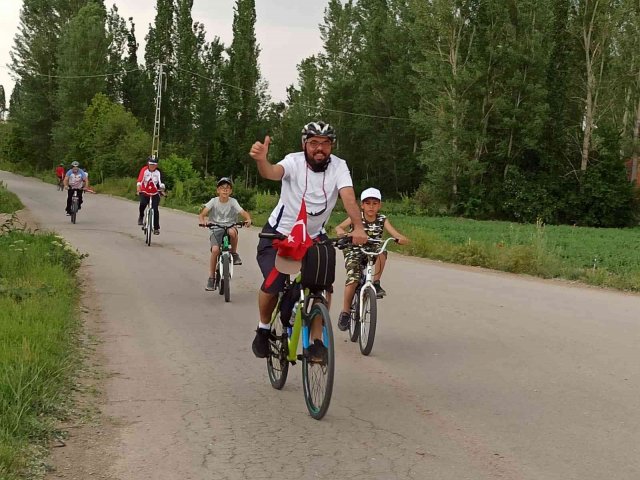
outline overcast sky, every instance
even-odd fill
[[[262,75],[269,83],[271,96],[275,100],[284,100],[286,96],[286,88],[297,80],[296,65],[303,59],[320,51],[322,47],[318,25],[322,22],[324,10],[329,0],[308,1],[304,0],[256,0],[256,37],[261,49],[259,61]],[[208,42],[218,35],[227,47],[231,44],[232,38],[233,9],[235,5],[235,0],[194,0],[192,15],[193,20],[205,24]],[[4,86],[8,102],[14,83],[6,66],[10,61],[10,51],[14,44],[14,37],[18,30],[19,16],[22,0],[0,0],[0,85]],[[155,0],[105,0],[108,9],[115,3],[119,9],[120,15],[126,19],[132,16],[136,27],[136,36],[140,46],[138,56],[139,62],[144,60],[144,38],[148,31],[148,27],[155,17]]]

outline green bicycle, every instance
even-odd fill
[[[216,227],[223,230],[222,246],[220,244],[220,252],[217,259],[215,271],[216,273],[216,281],[213,289],[219,289],[219,294],[224,296],[226,302],[230,302],[230,285],[234,269],[233,258],[231,254],[231,240],[228,232],[232,228],[239,228],[246,226],[246,222],[238,222],[228,225],[222,225],[214,223],[200,224],[201,227],[206,227],[213,231]]]
[[[294,365],[298,359],[302,362],[303,389],[306,406],[311,417],[318,420],[322,419],[328,410],[332,395],[335,366],[335,349],[333,332],[326,298],[323,290],[313,290],[302,286],[302,274],[298,272],[293,281],[289,277],[286,281],[284,291],[279,295],[271,320],[270,350],[267,359],[267,371],[272,387],[279,390],[283,388],[286,382],[290,365]],[[314,320],[322,322],[322,341],[326,348],[326,354],[321,358],[312,358],[309,353],[311,325]],[[318,243],[332,244],[342,249],[350,240],[340,239],[329,239]],[[280,239],[287,238],[281,234],[260,233],[259,238]],[[302,337],[302,352],[298,354],[300,337]]]

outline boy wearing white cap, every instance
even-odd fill
[[[381,239],[385,230],[393,237],[397,239],[399,244],[404,245],[408,244],[409,240],[397,231],[391,224],[385,215],[379,213],[381,206],[381,192],[375,188],[367,188],[361,194],[361,212],[363,224],[368,237],[374,239]],[[345,252],[346,279],[343,303],[343,308],[338,321],[338,328],[344,332],[349,326],[351,304],[361,276],[361,266],[365,256],[358,248],[347,248]],[[377,257],[374,284],[378,298],[382,298],[386,293],[379,283],[386,261],[386,251]],[[339,236],[347,235],[350,230],[351,219],[347,218],[334,229]]]

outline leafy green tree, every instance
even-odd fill
[[[200,51],[199,74],[196,78],[197,82],[196,89],[198,99],[194,107],[194,119],[196,127],[194,134],[195,147],[199,153],[199,161],[193,163],[207,175],[212,172],[229,170],[230,165],[225,156],[225,132],[224,115],[225,107],[222,82],[226,63],[223,56],[224,52],[224,44],[216,36],[211,43],[204,43]]]
[[[53,102],[57,85],[56,72],[57,68],[56,57],[56,49],[59,36],[59,19],[54,3],[43,0],[25,0],[21,10],[19,32],[15,38],[15,43],[11,52],[11,69],[17,80],[10,102],[11,120],[16,123],[13,132],[18,150],[16,153],[22,160],[39,167],[51,167],[50,151],[52,126],[57,117]]]
[[[469,94],[480,78],[480,73],[475,67],[472,55],[475,49],[478,7],[474,0],[455,2],[448,0],[436,0],[430,5],[417,0],[412,4],[416,14],[414,34],[421,51],[422,61],[415,65],[419,106],[411,116],[425,139],[422,143],[420,158],[426,172],[426,181],[433,194],[433,198],[445,205],[452,211],[458,210],[465,200],[461,196],[461,186],[471,183],[482,173],[483,167],[475,154],[481,125],[477,123],[473,129],[473,113]]]
[[[72,153],[72,149],[76,143],[75,130],[82,119],[84,112],[96,93],[105,92],[106,86],[104,74],[107,70],[107,53],[109,44],[105,29],[106,13],[104,7],[96,3],[89,3],[78,12],[64,28],[58,50],[58,72],[60,76],[55,106],[60,116],[53,129],[55,153],[58,158],[64,158]]]
[[[147,156],[151,139],[148,133],[140,127],[136,118],[121,105],[113,102],[105,94],[99,93],[93,99],[84,113],[83,118],[77,129],[78,143],[76,154],[94,175],[94,182],[109,177],[134,176]]]

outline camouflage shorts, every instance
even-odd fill
[[[362,275],[362,272],[366,264],[367,258],[360,250],[346,250],[344,251],[346,274],[345,286],[354,283],[359,283]],[[382,255],[387,256],[386,250]]]
[[[345,250],[345,258],[346,278],[345,285],[359,282],[362,275],[362,271],[363,265],[366,260],[366,256],[359,251],[349,250]]]

